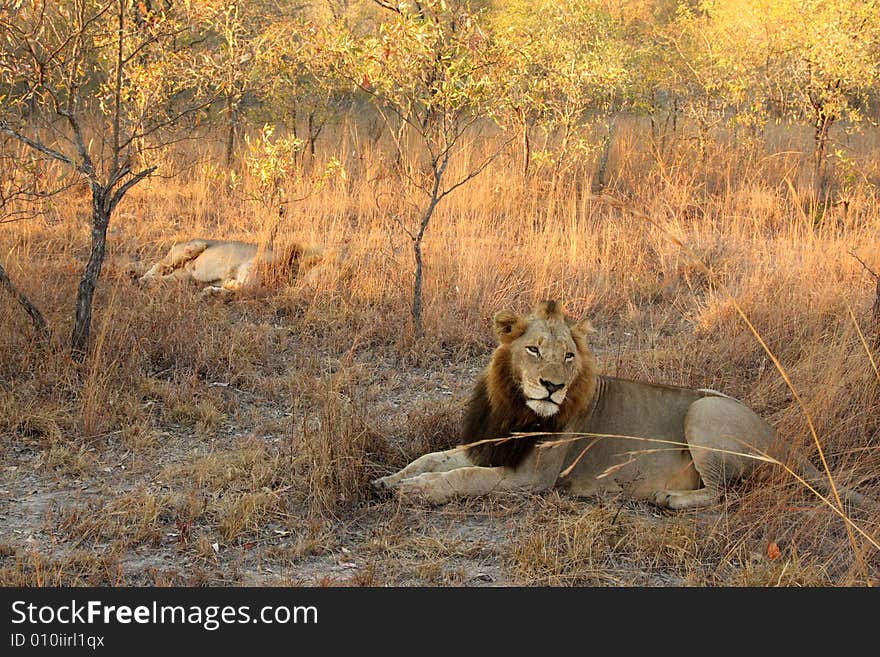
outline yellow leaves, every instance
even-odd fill
[[[295,171],[297,154],[302,151],[304,144],[303,140],[294,136],[276,138],[274,126],[265,123],[258,137],[252,140],[246,134],[245,141],[248,151],[245,157],[245,165],[251,179],[255,182],[257,189],[257,199],[267,207],[275,207],[286,194],[286,183],[292,179]]]
[[[333,155],[328,161],[325,167],[325,170],[322,176],[324,180],[333,176],[337,176],[342,180],[347,180],[347,172],[342,163]]]
[[[229,171],[230,187],[251,190],[247,194],[250,199],[259,202],[266,208],[275,209],[280,205],[292,201],[290,192],[295,187],[293,183],[302,182],[302,176],[299,168],[298,157],[305,145],[303,140],[294,136],[276,136],[275,126],[265,124],[261,130],[259,136],[253,139],[245,135],[246,150],[245,163],[247,176],[242,178]],[[337,177],[343,180],[347,180],[347,173],[342,163],[335,157],[330,157],[323,171],[309,182],[310,194],[324,186],[330,179]]]
[[[296,162],[296,155],[303,149],[304,143],[302,139],[295,137],[275,137],[275,127],[267,124],[262,129],[259,136],[252,141],[248,136],[244,137],[249,152],[246,157],[246,165],[250,174],[260,182],[261,188],[277,188],[290,173]]]
[[[408,113],[414,112],[423,116],[408,116],[406,120],[424,125],[423,119],[438,112],[448,116],[461,112],[489,112],[488,105],[500,96],[491,92],[493,78],[488,72],[495,63],[495,46],[483,30],[478,17],[467,12],[462,4],[455,4],[458,11],[452,12],[445,3],[429,2],[422,5],[424,16],[408,7],[399,13],[385,15],[377,30],[360,37],[347,28],[337,27],[335,39],[331,33],[326,36],[327,49],[335,56],[336,72],[349,82]]]

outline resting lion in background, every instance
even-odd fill
[[[256,244],[246,242],[197,238],[173,245],[169,252],[139,279],[141,283],[172,280],[189,282],[204,285],[203,294],[234,292],[266,280],[269,276],[277,276],[286,279],[298,272],[302,266],[315,264],[321,257],[321,250],[314,247],[308,248],[296,243],[283,251],[275,251],[268,247],[261,248]]]
[[[457,496],[476,496],[503,490],[543,491],[557,485],[578,496],[616,491],[672,509],[706,506],[716,501],[728,482],[739,479],[753,469],[761,457],[769,455],[786,462],[811,485],[828,493],[828,480],[805,459],[786,453],[774,428],[739,401],[715,391],[646,383],[599,375],[596,360],[587,347],[588,321],[576,322],[564,315],[554,301],[539,304],[527,318],[505,310],[494,315],[494,331],[499,344],[476,384],[467,409],[463,438],[471,446],[426,454],[394,474],[373,481],[374,486],[438,504]],[[841,498],[855,504],[864,502],[863,495],[837,486]],[[543,435],[556,432],[594,434],[590,436]],[[529,435],[498,442],[518,431]]]

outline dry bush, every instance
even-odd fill
[[[78,551],[55,560],[35,551],[26,552],[22,551],[0,559],[0,586],[11,587],[27,587],[110,586],[118,586],[124,581],[122,569],[116,557],[112,555],[97,555],[90,551]]]
[[[550,494],[542,505],[524,517],[505,555],[516,583],[527,585],[560,586],[681,585],[691,577],[693,570],[701,567],[701,542],[697,526],[686,513],[660,519],[646,515],[643,508],[623,508],[623,502],[597,504],[586,510],[568,500]]]
[[[290,465],[294,476],[304,482],[302,489],[309,512],[319,514],[336,513],[371,497],[369,481],[377,476],[382,463],[387,460],[388,450],[386,439],[378,431],[373,418],[351,396],[352,390],[332,377],[313,379],[313,392],[317,405],[305,410],[300,420],[293,420],[289,440]]]
[[[464,409],[463,400],[447,401],[449,400],[418,402],[390,422],[383,425],[382,430],[388,441],[400,450],[401,454],[394,462],[386,464],[389,468],[399,464],[401,468],[422,454],[449,449],[465,441],[461,433]]]
[[[147,543],[157,547],[162,539],[163,528],[170,519],[171,501],[168,496],[158,495],[144,488],[140,488],[100,504],[93,503],[82,506],[75,505],[60,514],[59,527],[75,544],[114,541],[123,546]]]

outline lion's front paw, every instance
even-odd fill
[[[711,505],[717,499],[717,493],[713,490],[704,487],[696,490],[661,490],[654,493],[651,497],[652,500],[657,506],[668,509],[677,510]]]
[[[371,481],[371,484],[374,489],[378,491],[388,491],[393,489],[397,483],[394,475],[389,475],[384,477],[378,478]]]
[[[670,506],[671,495],[670,491],[660,490],[653,493],[651,497],[651,501],[656,505],[663,508],[669,508]]]
[[[433,505],[443,504],[449,501],[455,493],[446,482],[443,473],[424,473],[419,475],[400,481],[396,488],[401,500],[426,503]]]

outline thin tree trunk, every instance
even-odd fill
[[[417,238],[413,240],[413,249],[416,266],[414,283],[412,311],[415,335],[419,338],[423,336],[422,313],[422,307],[423,265],[421,245],[421,238]]]
[[[698,139],[700,155],[704,178],[708,178],[708,146],[710,134],[711,104],[711,99],[707,94],[701,113],[697,118],[698,130]]]
[[[403,151],[404,146],[403,142],[405,138],[407,124],[401,119],[394,136],[396,148],[395,164],[395,168],[400,169],[402,166],[404,154]]]
[[[226,145],[226,163],[227,167],[231,167],[233,162],[238,124],[238,111],[237,106],[232,95],[228,95],[227,100],[228,126]]]
[[[880,276],[877,277],[875,295],[875,299],[872,310],[875,328],[875,341],[874,345],[875,349],[880,349]]]
[[[678,115],[679,111],[678,102],[678,98],[676,94],[673,97],[672,122],[672,129],[673,135],[676,134],[678,125]]]
[[[593,181],[592,190],[594,193],[602,191],[607,186],[607,168],[611,147],[613,143],[616,127],[617,114],[609,118],[606,134],[603,139],[603,147],[596,174]]]
[[[862,266],[875,281],[875,296],[872,308],[872,317],[874,325],[874,330],[875,336],[873,344],[875,349],[880,349],[880,276],[872,269],[857,255],[851,251],[851,254]]]
[[[308,148],[310,156],[315,157],[316,141],[320,134],[323,128],[323,123],[316,124],[314,120],[314,112],[309,112],[307,119],[308,141]]]
[[[413,294],[412,314],[415,336],[421,338],[424,334],[422,319],[422,310],[423,304],[422,299],[423,277],[422,240],[434,211],[441,197],[438,193],[441,173],[437,174],[435,164],[435,184],[430,203],[422,218],[419,231],[413,238],[413,249],[416,266]]]
[[[818,201],[824,200],[827,196],[828,186],[827,166],[825,161],[828,141],[831,127],[834,121],[834,117],[825,112],[824,108],[818,107],[817,110],[815,130],[815,143],[814,182]]]
[[[29,316],[36,332],[43,340],[49,337],[48,326],[41,312],[12,282],[1,263],[0,265],[0,283],[14,299],[15,298]]]
[[[111,213],[105,207],[105,191],[93,191],[93,209],[90,256],[79,285],[76,303],[75,322],[71,342],[71,349],[74,359],[80,362],[84,359],[87,349],[90,331],[94,293],[104,260],[106,245],[106,235]]]
[[[559,147],[557,151],[552,176],[552,188],[554,193],[558,191],[561,184],[561,180],[563,168],[568,155],[569,143],[572,128],[567,118],[562,130],[562,135]]]
[[[527,179],[529,175],[531,156],[531,147],[529,133],[529,124],[525,112],[520,108],[516,108],[516,118],[518,119],[521,131],[522,159],[522,173],[523,179]]]

